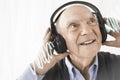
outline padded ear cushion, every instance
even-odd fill
[[[99,26],[102,37],[102,43],[106,41],[107,36],[107,32],[105,28],[105,24],[102,16],[100,13],[101,12],[97,13],[98,23],[99,21]]]
[[[105,26],[100,27],[101,35],[102,35],[102,43],[106,41],[106,38],[107,38],[107,32],[106,33]],[[104,28],[103,28],[104,27]]]
[[[55,50],[59,53],[61,53],[66,52],[67,48],[65,40],[60,34],[59,35],[58,33],[54,39]]]

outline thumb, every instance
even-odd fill
[[[112,46],[116,47],[116,41],[107,41],[103,43],[103,45]]]
[[[57,61],[58,61],[65,58],[66,57],[71,53],[67,52],[64,52],[64,53],[56,55],[54,55]]]

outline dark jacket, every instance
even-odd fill
[[[120,56],[118,55],[111,54],[106,52],[99,52],[98,55],[98,67],[99,65],[98,69],[97,78],[96,80],[120,80]],[[44,80],[70,80],[69,77],[69,73],[67,67],[65,63],[65,60],[64,59],[62,60],[56,64],[53,68],[48,71],[43,79]]]

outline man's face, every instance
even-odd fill
[[[75,5],[77,6],[73,6],[66,9],[61,15],[57,23],[57,29],[58,33],[60,33],[64,38],[66,42],[67,47],[71,54],[72,55],[74,55],[80,58],[92,58],[96,55],[99,50],[101,46],[101,42],[102,38],[101,37],[101,33],[99,28],[99,24],[98,24],[96,16],[90,11],[87,7],[79,5]]]

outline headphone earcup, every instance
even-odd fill
[[[102,43],[106,41],[107,37],[107,32],[105,28],[105,24],[102,16],[100,13],[101,12],[97,13],[97,16],[99,24],[100,30],[102,37]]]
[[[105,26],[101,26],[100,29],[102,37],[102,43],[106,41],[107,35],[107,33],[105,29]]]
[[[65,40],[60,34],[57,34],[54,39],[55,50],[59,53],[63,53],[66,52],[67,48]]]

